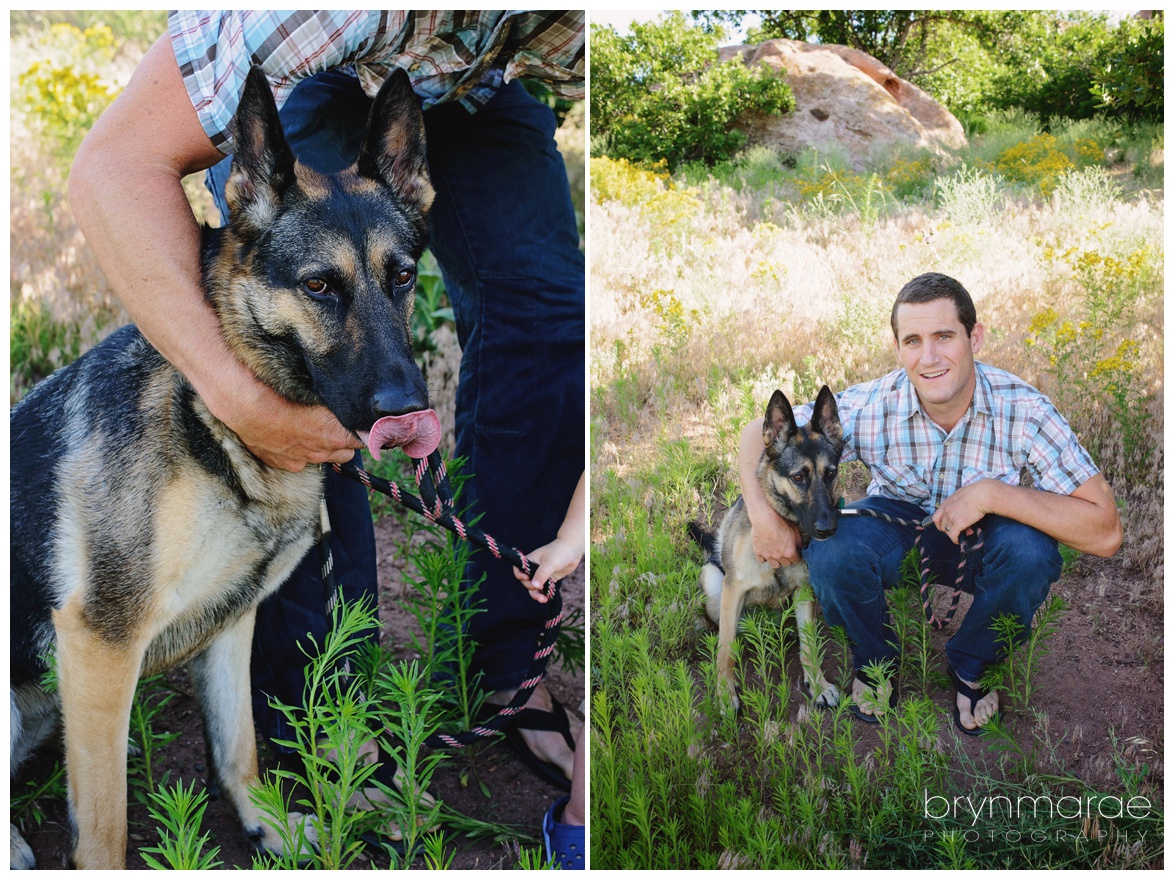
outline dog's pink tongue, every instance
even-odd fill
[[[381,448],[402,447],[411,458],[425,458],[438,447],[441,435],[441,429],[438,417],[432,408],[399,416],[390,416],[379,419],[372,427],[369,433],[359,432],[359,436],[367,445],[373,457],[379,461]]]

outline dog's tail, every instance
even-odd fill
[[[707,529],[700,523],[696,520],[688,522],[687,531],[689,537],[703,549],[707,555],[712,554],[716,543],[716,538],[715,534]]]
[[[705,554],[705,562],[699,575],[699,587],[705,599],[705,616],[710,623],[710,628],[718,624],[724,571],[721,563],[719,546],[716,534],[695,521],[691,521],[687,528],[688,535],[701,547]]]
[[[687,527],[687,531],[691,539],[699,545],[705,554],[707,562],[714,562],[720,569],[720,561],[718,553],[716,534],[710,531],[697,521],[690,521]]]

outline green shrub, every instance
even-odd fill
[[[1077,140],[1070,146],[1063,144],[1053,134],[1043,133],[1027,141],[1008,148],[999,154],[995,167],[1006,179],[1038,186],[1042,194],[1049,195],[1054,191],[1061,177],[1072,170],[1099,164],[1104,161],[1104,150],[1094,141],[1086,139]]]
[[[18,82],[21,92],[22,106],[32,125],[50,144],[55,159],[67,167],[82,140],[117,93],[88,68],[108,64],[115,52],[116,40],[110,27],[100,25],[79,29],[71,24],[53,24],[45,40],[45,51],[49,58],[35,62],[19,75]]]
[[[1164,23],[1162,17],[1143,22],[1128,19],[1120,24],[1112,49],[1094,71],[1092,93],[1099,101],[1098,106],[1125,113],[1129,118],[1159,121],[1163,120],[1164,78]]]
[[[633,25],[631,36],[619,36],[611,27],[591,27],[591,114],[593,137],[602,137],[611,156],[649,165],[664,159],[672,169],[686,161],[714,162],[730,157],[746,143],[746,135],[735,127],[736,120],[745,114],[791,112],[795,105],[789,86],[767,67],[751,70],[739,60],[718,63],[715,56],[720,33],[709,33],[689,25],[681,12],[673,12],[656,22]]]

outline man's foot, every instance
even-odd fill
[[[574,745],[567,743],[566,739],[558,729],[532,729],[523,726],[524,716],[512,727],[519,735],[526,749],[539,762],[557,767],[570,782],[574,763]],[[562,711],[561,705],[556,709],[554,700],[544,683],[540,683],[533,691],[524,708],[557,717]],[[492,693],[486,699],[487,703],[494,706],[507,705],[516,693],[516,689]],[[572,740],[576,743],[582,731],[582,723],[573,712],[565,712]]]
[[[869,723],[878,723],[879,716],[895,706],[896,694],[892,679],[886,679],[878,686],[874,686],[864,679],[863,672],[858,672],[852,683],[852,702],[849,708],[855,716]]]
[[[994,718],[998,715],[999,705],[999,693],[993,690],[988,691],[981,688],[978,683],[961,679],[951,666],[949,672],[957,692],[955,718],[957,725],[964,734],[976,735]]]

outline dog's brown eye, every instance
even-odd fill
[[[328,284],[323,280],[319,278],[311,278],[303,282],[303,286],[306,291],[312,295],[317,297],[328,296],[331,292]]]
[[[394,279],[394,285],[396,289],[402,289],[412,284],[415,279],[415,272],[408,269],[403,269],[398,272]]]
[[[796,483],[801,485],[806,482],[807,477],[805,473],[799,472],[791,475],[792,480]]]

